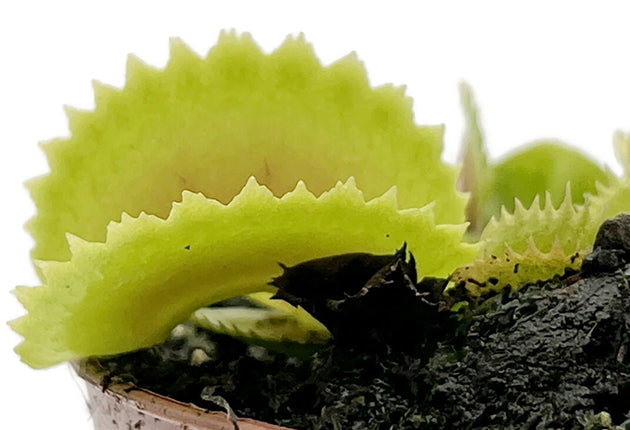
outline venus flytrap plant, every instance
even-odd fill
[[[39,289],[21,288],[16,292],[29,311],[27,316],[13,323],[13,328],[26,338],[17,350],[30,365],[41,367],[80,357],[118,353],[153,345],[165,339],[174,326],[186,320],[191,313],[201,306],[258,291],[272,290],[267,284],[282,273],[278,261],[291,265],[315,258],[361,250],[386,254],[391,244],[407,240],[416,255],[427,256],[418,266],[419,272],[442,277],[472,256],[475,249],[460,242],[465,226],[435,226],[430,208],[397,211],[392,192],[366,203],[353,182],[341,184],[316,199],[302,184],[279,200],[266,188],[251,180],[228,207],[197,194],[185,193],[183,202],[176,205],[166,221],[153,216],[124,217],[121,223],[110,225],[106,242],[88,242],[70,235],[72,258],[69,262],[47,262],[38,264],[45,283]],[[433,242],[448,245],[446,260],[427,257],[433,254]]]
[[[247,34],[223,33],[217,45],[202,59],[176,38],[171,42],[171,58],[164,70],[156,70],[130,55],[127,68],[127,82],[122,90],[95,83],[96,108],[93,113],[68,109],[71,136],[44,144],[52,172],[28,184],[39,211],[28,227],[37,241],[32,257],[39,260],[68,260],[70,256],[65,234],[70,233],[91,241],[104,241],[108,224],[127,213],[135,217],[142,211],[165,218],[184,190],[200,192],[227,205],[252,175],[278,197],[292,190],[301,179],[316,196],[353,176],[368,200],[380,196],[396,184],[401,209],[421,207],[434,201],[437,223],[463,223],[464,195],[453,191],[457,170],[440,162],[443,128],[415,126],[410,102],[402,89],[389,86],[371,89],[363,65],[353,54],[325,68],[302,37],[290,38],[273,53],[266,56]]]
[[[324,68],[302,37],[291,39],[268,56],[248,37],[225,32],[206,58],[200,58],[177,40],[172,42],[170,62],[160,71],[130,57],[125,88],[121,90],[95,84],[96,108],[93,112],[68,111],[72,136],[45,145],[52,172],[29,183],[39,213],[28,226],[37,243],[33,254],[43,285],[35,288],[20,287],[15,292],[29,313],[11,325],[25,340],[15,349],[32,367],[43,367],[86,356],[116,354],[163,342],[176,324],[186,321],[197,308],[234,297],[275,289],[268,284],[281,273],[279,262],[290,266],[311,259],[350,252],[391,253],[405,242],[416,257],[418,272],[423,276],[446,276],[476,255],[476,246],[462,243],[465,196],[455,190],[456,169],[440,162],[442,128],[415,126],[410,103],[401,90],[388,86],[370,89],[362,64],[352,55]]]
[[[619,178],[581,154],[555,142],[542,142],[495,162],[488,159],[471,90],[461,87],[468,125],[460,183],[467,196],[456,189],[457,169],[441,162],[442,127],[417,127],[403,90],[389,86],[370,88],[363,66],[353,54],[329,66],[322,66],[303,37],[290,38],[272,54],[264,54],[249,36],[223,32],[217,45],[202,59],[177,39],[171,43],[171,59],[161,71],[130,57],[123,90],[95,83],[96,109],[90,113],[68,109],[71,136],[44,144],[52,172],[28,184],[39,211],[28,227],[37,243],[32,255],[43,285],[15,289],[28,314],[10,324],[25,339],[16,349],[25,363],[37,368],[86,357],[115,355],[167,342],[155,348],[169,348],[174,327],[185,322],[276,351],[312,351],[335,337],[344,366],[341,377],[357,373],[352,363],[378,359],[375,367],[418,388],[428,384],[426,409],[418,414],[419,394],[414,392],[412,406],[401,403],[396,386],[385,412],[402,407],[401,419],[417,428],[424,416],[441,417],[428,406],[433,396],[457,388],[471,375],[451,381],[453,349],[441,356],[438,345],[459,330],[449,308],[455,299],[443,293],[447,281],[466,288],[451,290],[456,299],[477,302],[510,285],[512,289],[577,270],[592,247],[601,222],[630,209],[630,136],[617,133],[614,147],[626,174]],[[621,314],[619,291],[609,285],[605,292],[616,300],[588,305],[600,324],[610,324],[608,310]],[[218,302],[244,296],[257,307],[211,307]],[[510,311],[529,312],[533,302],[523,307],[517,294],[506,290],[503,298],[511,300]],[[334,375],[321,358],[307,363],[308,371]],[[481,340],[474,353],[485,354],[485,337],[476,335],[466,348]],[[204,352],[191,361],[193,367],[213,360]],[[364,357],[363,343],[383,343]],[[473,322],[478,333],[487,333],[486,320]],[[388,382],[376,376],[374,390],[382,390]],[[547,309],[555,302],[554,292],[546,291]],[[321,348],[322,357],[334,357],[333,348]],[[213,395],[228,411],[232,410],[223,397]],[[554,332],[544,336],[554,349]],[[359,395],[351,407],[366,403]],[[465,410],[467,426],[473,411]],[[555,330],[544,325],[533,330]]]
[[[465,84],[461,84],[460,90],[467,126],[462,149],[463,164],[459,187],[471,193],[471,198],[467,207],[467,219],[471,224],[471,232],[478,235],[493,217],[498,218],[506,212],[511,213],[521,206],[530,207],[537,196],[543,206],[547,204],[549,196],[554,207],[558,207],[565,199],[566,192],[570,191],[570,202],[579,205],[583,204],[587,193],[591,194],[596,192],[597,183],[606,184],[614,177],[612,172],[599,166],[593,161],[567,145],[555,140],[541,140],[523,146],[495,161],[488,160],[483,134],[479,121],[478,110],[471,89]],[[566,188],[568,183],[572,184],[570,188]]]
[[[542,142],[525,149],[518,150],[496,163],[488,162],[476,108],[470,88],[462,85],[462,97],[468,125],[464,146],[464,163],[461,182],[464,188],[471,191],[472,196],[467,215],[473,226],[473,236],[477,230],[481,251],[476,262],[457,269],[452,278],[453,284],[464,283],[474,297],[492,291],[498,291],[509,285],[516,288],[525,283],[550,279],[569,270],[579,270],[583,259],[591,251],[597,230],[604,220],[630,210],[630,198],[626,178],[617,178],[611,171],[602,169],[586,157],[567,147],[554,143]],[[619,132],[615,139],[615,148],[621,163],[627,166],[628,140]]]

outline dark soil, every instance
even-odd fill
[[[329,345],[308,358],[291,357],[188,327],[186,336],[176,337],[157,347],[101,361],[116,377],[183,401],[195,403],[205,408],[218,409],[216,405],[200,398],[205,387],[216,387],[214,394],[223,397],[237,414],[301,429],[582,429],[593,416],[602,411],[608,411],[617,425],[630,417],[630,326],[630,294],[625,273],[581,280],[567,287],[559,281],[522,289],[517,293],[508,292],[485,301],[485,313],[472,317],[462,346],[443,341],[428,360],[397,350],[364,352],[360,348]],[[194,350],[204,350],[210,361],[194,366],[190,364]],[[410,342],[414,342],[413,333],[408,333]]]
[[[609,265],[609,248],[596,246],[596,254],[588,260],[588,270],[581,274],[521,288],[517,293],[509,290],[485,300],[481,306],[457,315],[442,309],[451,303],[439,303],[436,293],[444,284],[434,280],[416,283],[413,260],[406,263],[404,249],[391,257],[379,256],[386,264],[360,285],[333,297],[311,297],[305,301],[303,294],[283,285],[283,281],[321,266],[322,262],[287,272],[277,280],[285,299],[298,301],[312,312],[331,327],[335,341],[308,355],[287,355],[187,326],[163,345],[99,361],[115,380],[131,381],[139,386],[209,409],[222,409],[215,402],[220,395],[236,414],[299,429],[385,429],[613,429],[601,412],[607,412],[615,425],[630,429],[630,269],[624,254],[613,253],[617,261]],[[336,262],[340,271],[357,263],[364,254]]]
[[[474,317],[463,348],[457,350],[445,343],[420,373],[431,391],[425,413],[442,424],[455,423],[457,428],[516,429],[580,429],[598,412],[607,411],[618,425],[630,417],[630,354],[626,354],[630,341],[630,292],[627,281],[628,272],[582,280],[567,286],[559,282],[526,287],[517,293],[507,292],[486,302],[489,312]]]

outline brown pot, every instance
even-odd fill
[[[288,428],[244,418],[239,418],[236,426],[229,420],[226,413],[206,410],[191,404],[187,404],[129,384],[112,383],[104,387],[103,383],[105,374],[102,368],[96,363],[90,360],[73,361],[73,366],[78,375],[86,381],[88,393],[90,410],[94,424],[95,430],[234,430],[292,430]]]

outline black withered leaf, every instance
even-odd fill
[[[415,260],[411,253],[407,259],[406,245],[391,255],[375,255],[362,253],[338,255],[305,262],[292,267],[283,266],[284,272],[282,276],[275,278],[271,284],[279,288],[274,298],[283,299],[295,306],[300,305],[324,324],[332,333],[336,343],[371,344],[380,344],[392,347],[408,345],[419,346],[427,336],[426,330],[437,322],[438,302],[446,285],[446,280],[431,279],[418,283]],[[427,319],[433,319],[428,325]]]
[[[358,293],[363,289],[366,284],[378,271],[392,263],[402,254],[404,259],[406,252],[406,245],[393,255],[377,255],[366,253],[353,253],[331,256],[307,261],[291,267],[280,264],[285,271],[280,277],[274,278],[270,284],[278,288],[278,292],[273,298],[283,299],[295,306],[300,305],[306,305],[310,302],[315,302],[333,300],[340,300]]]

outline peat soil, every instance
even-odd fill
[[[622,266],[609,273],[596,273],[527,286],[516,292],[508,291],[490,298],[477,310],[449,325],[428,325],[436,335],[427,340],[426,331],[408,330],[400,337],[423,348],[399,348],[361,344],[333,343],[308,356],[291,356],[187,326],[165,343],[145,350],[101,360],[101,365],[110,371],[112,381],[126,381],[162,394],[209,409],[223,409],[215,403],[219,397],[225,400],[237,416],[249,417],[298,429],[580,429],[629,428],[630,406],[630,266]],[[607,412],[618,427],[606,423],[602,411]]]

